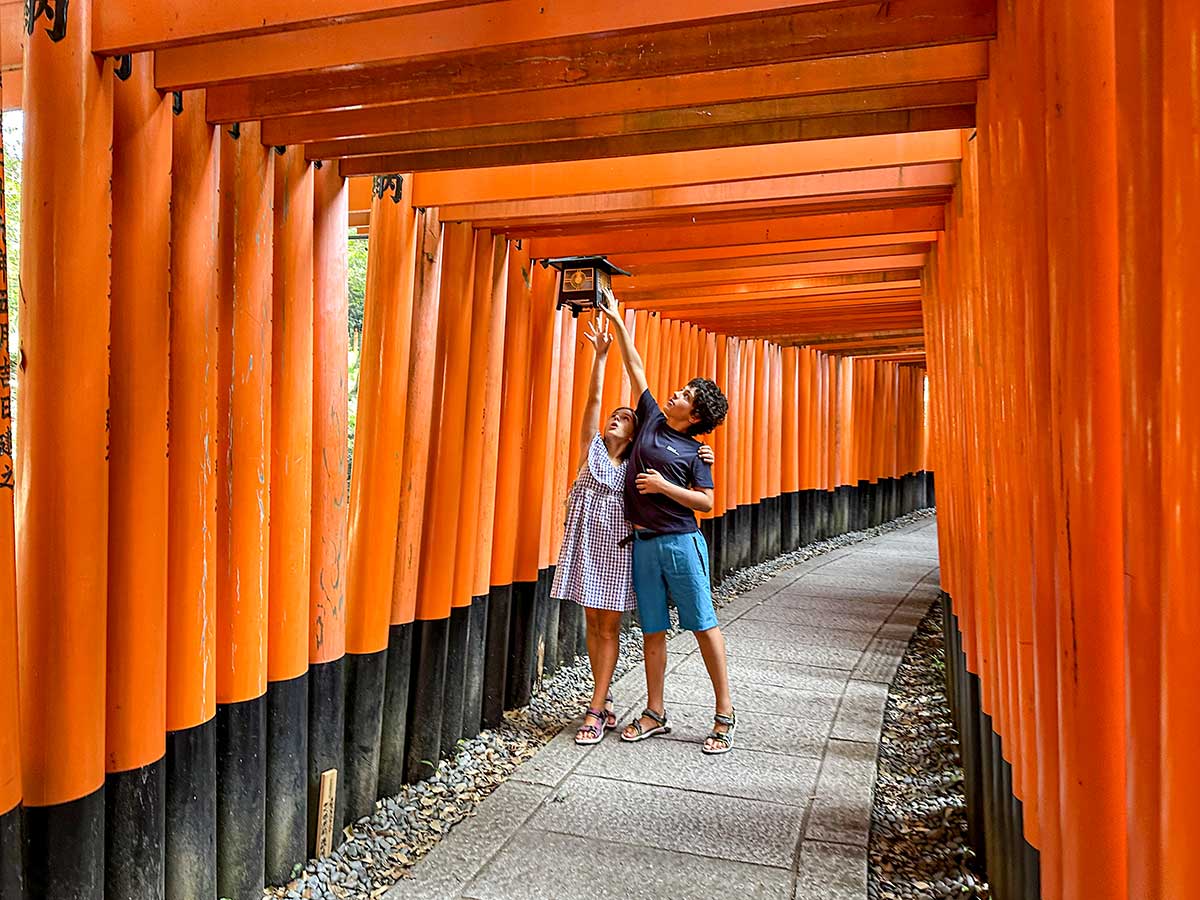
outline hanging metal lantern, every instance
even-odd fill
[[[552,266],[562,272],[556,308],[569,307],[574,318],[582,311],[600,308],[600,299],[606,289],[611,289],[611,279],[613,275],[630,275],[630,273],[612,264],[603,256],[579,256],[542,260],[543,266]]]

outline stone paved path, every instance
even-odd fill
[[[711,724],[711,690],[694,637],[686,633],[670,641],[666,698],[673,734],[632,745],[621,743],[614,732],[594,748],[575,747],[572,730],[565,730],[481,804],[477,816],[458,825],[386,899],[587,900],[594,898],[761,898],[767,900],[861,900],[866,897],[868,839],[878,744],[888,687],[912,633],[938,591],[936,522],[929,518],[887,535],[814,558],[743,595],[721,611],[739,720],[736,752],[715,759],[701,755],[700,745]],[[644,674],[639,666],[613,686],[622,723],[645,706]]]

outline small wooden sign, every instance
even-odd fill
[[[316,846],[316,858],[327,857],[332,851],[333,845],[337,784],[337,769],[331,769],[322,773],[320,781],[319,800],[319,813]]]

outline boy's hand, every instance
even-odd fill
[[[667,484],[666,480],[660,473],[653,469],[649,469],[638,475],[636,479],[636,485],[639,492],[643,494],[654,493],[662,493]]]
[[[710,466],[715,463],[715,455],[713,450],[708,444],[701,444],[700,448],[697,452],[700,459],[706,464]]]
[[[602,327],[597,327],[596,318],[588,320],[588,328],[584,338],[593,346],[597,357],[605,358],[614,340],[613,335],[607,330],[607,321],[603,321]]]

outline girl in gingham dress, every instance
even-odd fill
[[[632,547],[626,542],[631,530],[625,517],[623,491],[628,454],[638,424],[633,408],[617,407],[607,419],[603,433],[598,430],[604,367],[613,339],[606,326],[600,331],[591,319],[585,337],[595,350],[588,395],[581,426],[579,472],[569,494],[565,530],[550,596],[580,604],[585,610],[587,648],[594,679],[594,692],[583,722],[576,735],[576,744],[597,744],[607,730],[617,726],[608,694],[619,651],[619,636],[622,613],[637,608],[632,579]]]

